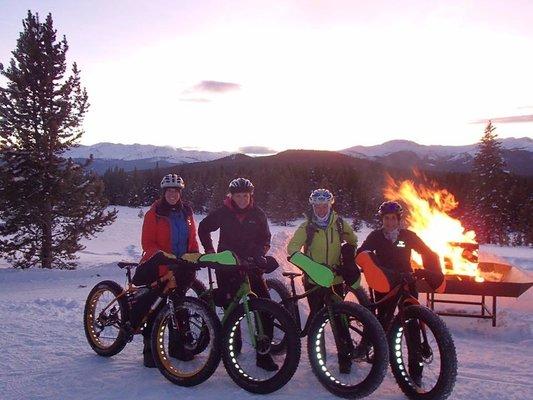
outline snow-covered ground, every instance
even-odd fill
[[[227,399],[256,397],[237,387],[226,374],[222,365],[208,381],[194,388],[183,388],[171,384],[155,369],[143,368],[141,354],[142,340],[136,338],[118,355],[109,359],[97,356],[89,347],[84,336],[82,321],[84,302],[91,288],[100,280],[111,279],[123,284],[125,276],[114,264],[121,259],[137,260],[140,254],[140,232],[142,221],[138,216],[138,210],[120,207],[117,221],[94,239],[86,243],[87,248],[80,253],[80,267],[74,271],[15,270],[10,268],[0,268],[0,399],[158,399],[165,398],[196,399]],[[498,327],[492,328],[490,321],[446,317],[445,321],[452,331],[456,344],[459,361],[458,379],[452,399],[533,399],[533,289],[518,299],[499,299]],[[328,399],[333,397],[322,388],[311,372],[304,350],[299,368],[291,383],[267,397],[275,399]],[[533,249],[486,246],[481,251],[493,253],[533,273]],[[285,245],[295,227],[274,227],[272,254],[282,262],[285,258]],[[369,399],[404,399],[389,373],[381,387]],[[368,233],[368,229],[358,234],[361,241]],[[5,261],[0,260],[0,267],[8,267]],[[197,216],[197,222],[203,217]]]

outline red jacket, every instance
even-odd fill
[[[142,232],[141,243],[143,251],[143,255],[140,262],[144,262],[152,256],[158,251],[164,251],[172,254],[171,231],[170,224],[168,216],[170,211],[165,205],[162,200],[156,200],[145,215],[143,223]],[[186,217],[188,229],[188,238],[187,253],[196,253],[200,251],[196,237],[196,228],[193,216],[192,209],[187,205],[183,203],[183,207]],[[163,275],[168,271],[167,267],[163,265],[159,267],[159,276]]]

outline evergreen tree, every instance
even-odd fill
[[[294,198],[294,196],[291,192],[290,182],[283,175],[277,174],[276,177],[276,185],[270,188],[269,194],[269,198],[266,204],[267,216],[275,223],[285,226],[291,221],[298,217],[298,212],[296,208],[300,208]]]
[[[85,89],[81,87],[79,70],[74,62],[71,75],[66,77],[66,54],[68,47],[66,39],[57,42],[51,14],[47,15],[46,22],[40,23],[38,15],[28,12],[9,66],[5,69],[0,64],[0,72],[7,80],[7,87],[0,87],[0,189],[0,219],[6,223],[0,227],[0,251],[15,267],[74,268],[75,253],[83,248],[79,240],[100,231],[116,218],[116,212],[105,212],[107,202],[103,195],[104,186],[96,175],[62,156],[64,152],[75,145],[83,132],[81,125],[88,106],[88,97]]]
[[[478,145],[478,151],[475,156],[472,174],[471,189],[469,196],[469,201],[471,212],[469,223],[475,231],[479,242],[504,244],[508,242],[509,230],[508,208],[509,204],[508,195],[508,173],[504,171],[505,165],[502,155],[501,145],[495,132],[495,128],[490,121],[486,127],[482,138]]]

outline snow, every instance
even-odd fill
[[[138,217],[139,209],[120,207],[117,221],[92,240],[85,242],[87,248],[79,253],[81,266],[74,271],[32,269],[27,271],[13,269],[0,260],[0,294],[0,349],[0,398],[5,400],[16,399],[156,399],[169,398],[192,399],[240,399],[257,398],[236,386],[227,375],[222,365],[208,381],[194,388],[184,388],[173,385],[162,376],[157,369],[147,369],[142,366],[142,340],[138,336],[119,354],[111,358],[98,357],[90,348],[86,341],[82,324],[84,302],[91,288],[100,280],[111,279],[123,284],[125,279],[123,272],[117,268],[115,263],[120,260],[138,260],[141,252],[140,237],[142,219]],[[499,299],[498,327],[492,328],[489,320],[444,317],[456,343],[459,362],[458,379],[451,399],[533,399],[533,289],[518,299]],[[270,399],[332,399],[331,395],[318,383],[310,369],[305,349],[305,341],[302,341],[302,358],[297,372],[289,384],[267,397]],[[482,255],[491,253],[520,267],[527,272],[533,272],[533,249],[492,246],[481,246]],[[271,252],[287,270],[285,246],[296,226],[290,227],[272,226],[273,237]],[[369,399],[404,399],[389,372],[383,384]],[[369,233],[366,227],[359,235],[360,242]],[[302,314],[307,311],[306,303],[302,302]],[[204,216],[196,215],[196,222],[200,221]],[[457,305],[447,309],[461,310]]]
[[[88,146],[81,145],[68,150],[65,154],[66,157],[79,158],[88,158],[92,154],[94,158],[101,159],[138,160],[142,159],[161,160],[178,163],[185,163],[203,161],[209,161],[224,157],[230,154],[226,152],[214,152],[190,150],[186,150],[169,146],[142,145],[140,144],[125,144],[105,143],[106,142]]]
[[[474,155],[478,150],[478,145],[474,144],[461,146],[421,145],[415,142],[404,140],[392,140],[381,144],[372,146],[355,146],[339,151],[345,154],[356,156],[377,157],[382,157],[400,151],[411,151],[422,157],[436,158],[443,157],[464,157],[467,155]],[[501,139],[502,147],[506,149],[518,149],[533,152],[533,139],[528,137],[521,138],[505,138]]]

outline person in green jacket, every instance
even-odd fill
[[[342,284],[345,279],[351,286],[359,277],[359,272],[354,260],[354,254],[357,247],[357,238],[351,226],[338,215],[332,208],[335,199],[328,189],[315,189],[308,198],[312,209],[306,213],[307,219],[299,226],[288,244],[287,249],[289,255],[301,251],[316,262],[326,265],[338,275],[334,281],[334,291],[342,296],[343,290]],[[311,315],[319,311],[324,305],[320,290],[312,293],[307,297]],[[349,355],[339,352],[339,369],[341,373],[350,373],[351,367],[351,361]],[[315,284],[305,277],[303,282],[305,290],[310,290]],[[345,335],[349,338],[349,332],[340,332]]]

